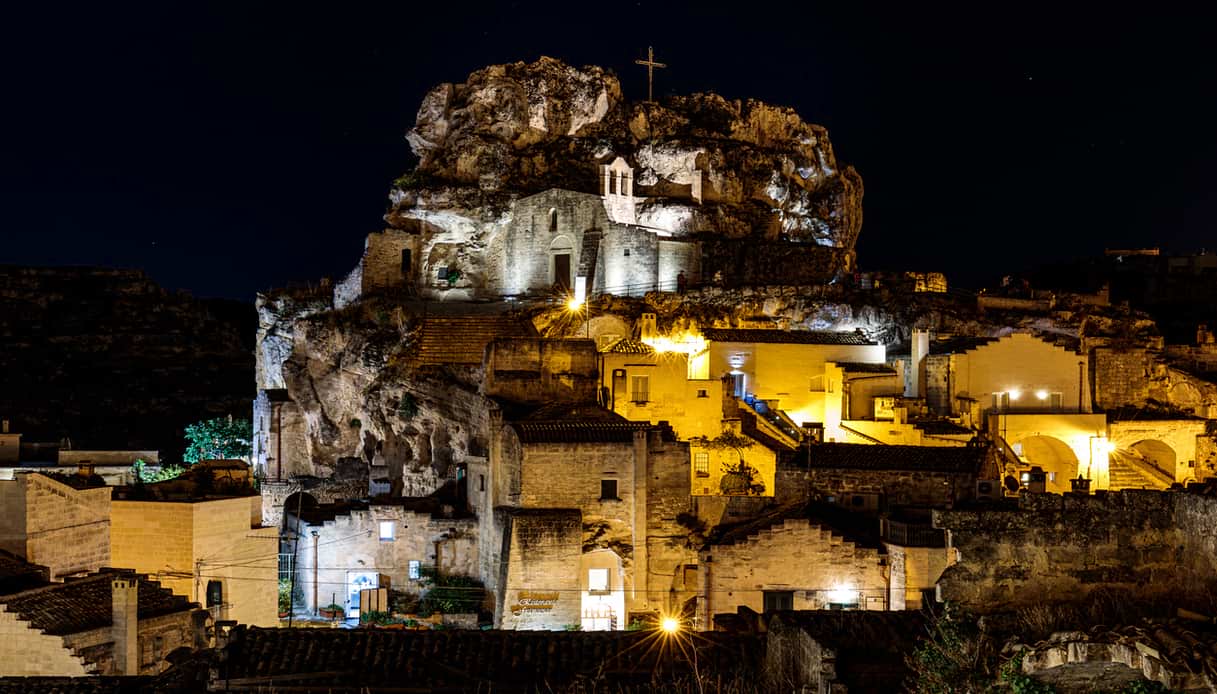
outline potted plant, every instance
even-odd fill
[[[280,579],[278,587],[278,610],[280,618],[287,617],[291,611],[293,602],[292,599],[291,581],[288,579]]]
[[[330,619],[337,619],[343,616],[345,611],[344,608],[336,603],[332,603],[320,609],[320,613],[323,618]]]

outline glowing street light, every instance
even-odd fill
[[[668,616],[662,618],[660,624],[660,628],[665,634],[674,635],[680,631],[681,627],[680,621],[676,617]]]

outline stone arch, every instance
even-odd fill
[[[1048,474],[1047,491],[1060,493],[1071,490],[1070,480],[1077,477],[1079,473],[1079,461],[1073,450],[1063,441],[1055,437],[1042,435],[1035,435],[1022,439],[1021,444],[1023,456],[1031,466],[1038,466]]]
[[[317,499],[311,494],[305,491],[297,491],[288,495],[281,506],[282,512],[281,522],[284,530],[288,530],[288,513],[294,513],[298,510],[305,511],[313,509],[319,505]]]
[[[1177,454],[1171,446],[1162,441],[1154,439],[1145,439],[1128,446],[1129,451],[1173,477],[1176,470]]]

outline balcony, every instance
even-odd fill
[[[884,541],[904,547],[916,547],[941,548],[946,546],[945,531],[928,525],[904,522],[881,517],[881,536]]]

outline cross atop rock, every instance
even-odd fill
[[[653,70],[656,68],[667,68],[666,64],[654,61],[653,47],[648,46],[647,60],[635,60],[636,64],[647,66],[648,84],[648,101],[653,101]]]

